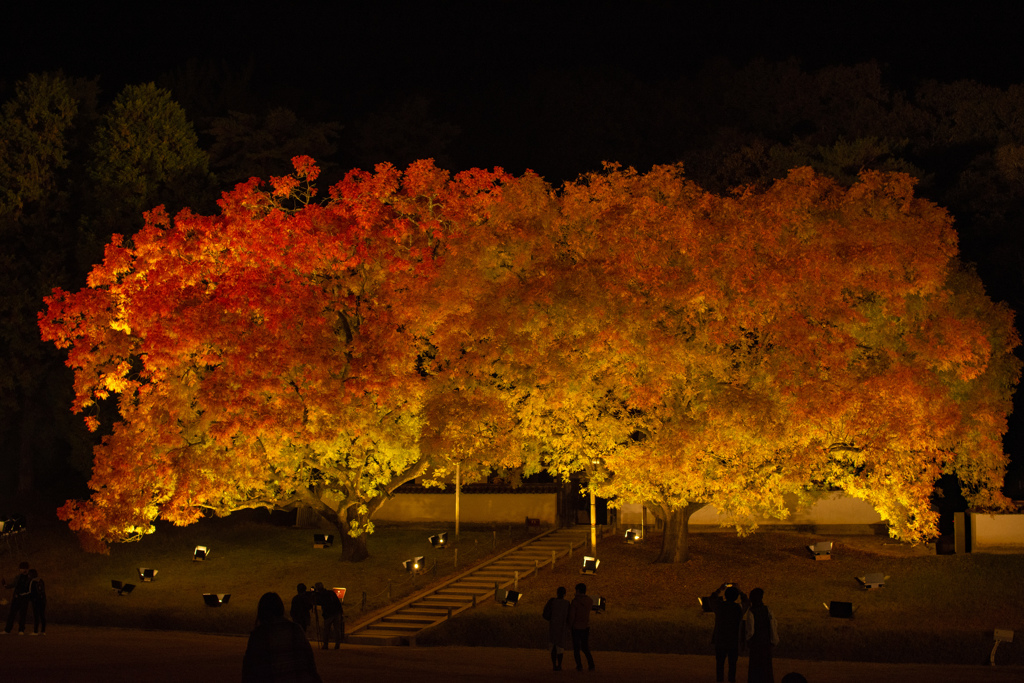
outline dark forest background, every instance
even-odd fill
[[[60,352],[40,341],[34,318],[51,288],[79,289],[112,233],[130,235],[143,225],[142,212],[158,204],[212,212],[220,192],[250,177],[287,174],[292,156],[306,153],[322,164],[324,187],[352,168],[430,158],[452,171],[497,165],[517,174],[531,168],[555,186],[612,161],[647,171],[652,165],[682,162],[690,179],[711,190],[725,193],[740,185],[767,183],[804,164],[848,184],[867,169],[906,171],[919,179],[918,193],[949,209],[955,218],[964,260],[975,265],[991,297],[1024,311],[1024,61],[1015,36],[1024,10],[990,11],[983,5],[863,2],[842,11],[800,6],[751,10],[743,3],[598,2],[582,3],[408,3],[296,5],[209,3],[197,11],[185,6],[103,13],[80,7],[49,14],[45,3],[12,11],[0,37],[0,495],[84,496],[94,438],[69,411],[73,381]],[[1024,499],[1024,407],[1017,408],[1005,446],[1013,458],[1005,493]]]

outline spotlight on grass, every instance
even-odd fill
[[[807,546],[815,560],[830,560],[833,544],[831,541],[823,541]]]
[[[403,566],[407,572],[417,574],[423,571],[424,565],[424,556],[418,556],[403,562]]]
[[[208,558],[211,551],[211,549],[206,546],[198,545],[194,548],[193,561],[203,561]]]
[[[597,613],[604,613],[606,609],[606,599],[603,597],[598,597],[592,607],[592,610]]]
[[[329,548],[333,545],[334,535],[330,534],[313,534],[313,548],[324,549]]]
[[[703,612],[710,613],[714,611],[715,604],[718,599],[715,595],[710,595],[712,596],[698,597],[698,601],[701,606]]]
[[[633,529],[627,529],[625,533],[625,540],[627,544],[634,544],[638,543],[643,539],[640,533]]]
[[[228,604],[231,594],[220,594],[204,593],[203,595],[204,603],[209,607],[217,607]]]
[[[429,536],[428,539],[434,549],[443,549],[448,547],[448,536],[447,532],[442,532]]]
[[[859,583],[867,590],[877,589],[883,587],[890,577],[880,572],[873,572],[861,577],[856,577]]]
[[[997,648],[1001,642],[1012,642],[1014,633],[1012,630],[994,629],[994,645],[990,657],[990,665],[995,667],[995,656]]]
[[[581,570],[581,574],[596,574],[600,561],[596,557],[584,556],[583,561],[583,567]]]
[[[828,611],[830,617],[852,619],[855,611],[852,602],[832,601],[828,604],[822,603]]]
[[[115,592],[116,591],[119,596],[124,595],[128,595],[135,589],[135,585],[128,583],[123,583],[117,580],[111,580],[111,586]]]
[[[138,568],[139,579],[143,582],[153,582],[159,570],[148,568]]]
[[[502,601],[503,606],[515,607],[522,596],[520,592],[513,590],[507,590],[505,597]]]

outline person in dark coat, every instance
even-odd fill
[[[307,590],[307,586],[303,583],[297,584],[297,593],[291,600],[289,613],[291,620],[302,628],[304,633],[308,633],[308,629],[311,621],[311,612],[313,608],[312,596]]]
[[[10,635],[16,618],[19,626],[19,634],[24,634],[27,611],[30,601],[30,593],[31,579],[29,575],[29,563],[21,562],[19,566],[19,573],[12,585],[7,583],[5,578],[1,581],[3,588],[13,589],[13,593],[5,628],[4,633]]]
[[[33,635],[46,635],[46,619],[45,615],[46,607],[46,593],[44,580],[40,578],[36,569],[29,569],[30,585],[30,589],[29,600],[32,607],[34,626]]]
[[[315,585],[315,592],[314,603],[320,606],[323,618],[322,649],[327,649],[333,632],[335,641],[335,649],[339,648],[341,642],[344,638],[344,624],[343,607],[340,600],[334,591],[325,589],[322,583],[318,582]]]
[[[728,660],[728,680],[732,683],[736,682],[736,670],[742,634],[743,619],[747,598],[735,585],[724,584],[711,595],[716,599],[714,603],[715,624],[712,637],[716,658],[716,681],[721,682],[725,680],[725,664]],[[736,601],[742,596],[741,605]],[[724,589],[724,600],[720,597]]]
[[[595,670],[594,660],[589,647],[589,621],[594,602],[586,593],[587,588],[585,583],[578,583],[576,587],[576,593],[570,605],[569,614],[569,624],[571,632],[574,655],[577,670],[582,670],[581,652],[587,657],[589,670]]]
[[[763,602],[764,590],[756,587],[749,593],[750,606],[744,617],[746,638],[749,654],[748,683],[774,683],[772,660],[773,647],[779,642],[775,617]]]
[[[284,615],[284,604],[278,593],[268,592],[261,597],[258,604],[256,626],[250,635],[243,661],[243,683],[323,683],[317,671],[312,649],[300,626],[286,619]]]
[[[556,597],[550,598],[544,606],[542,614],[543,618],[549,622],[549,637],[552,645],[551,658],[553,670],[557,671],[561,670],[564,653],[570,638],[570,631],[568,621],[569,616],[570,602],[565,599],[566,587],[559,587],[556,592]]]

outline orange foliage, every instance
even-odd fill
[[[787,516],[787,493],[807,501],[813,491],[838,487],[873,504],[900,538],[918,542],[937,532],[930,500],[936,479],[944,472],[957,472],[975,504],[998,508],[1006,459],[1000,444],[1020,366],[1011,353],[1018,343],[1010,310],[987,299],[978,281],[957,262],[956,236],[947,212],[914,196],[909,176],[868,172],[848,190],[808,169],[797,169],[765,191],[748,188],[728,197],[713,196],[685,181],[678,167],[659,167],[644,175],[613,166],[566,186],[558,196],[559,213],[542,237],[548,242],[514,294],[517,314],[504,327],[505,364],[500,374],[514,390],[525,461],[563,475],[583,470],[598,494],[650,505],[667,515],[708,502],[731,514],[740,529],[752,529],[760,515]]]
[[[373,173],[351,171],[320,204],[311,202],[317,170],[308,157],[295,158],[296,176],[274,179],[271,192],[253,179],[223,196],[218,216],[200,216],[184,211],[171,220],[161,208],[148,213],[146,227],[129,241],[116,235],[80,293],[54,292],[39,319],[43,337],[68,350],[68,365],[75,369],[75,411],[88,411],[87,424],[97,428],[96,405],[116,396],[119,419],[96,452],[90,501],[71,501],[60,511],[91,549],[149,532],[156,517],[187,525],[209,510],[221,514],[247,507],[309,504],[355,537],[370,529],[369,516],[393,487],[424,472],[429,461],[419,450],[422,405],[431,385],[416,365],[430,338],[466,303],[440,282],[442,244],[486,223],[510,177],[502,172],[473,171],[451,178],[428,161],[416,162],[405,173],[383,164]]]
[[[874,504],[899,537],[918,541],[936,532],[929,501],[936,478],[955,471],[975,504],[997,508],[1006,460],[1000,444],[1019,372],[1011,311],[987,299],[978,278],[958,264],[956,238],[947,212],[915,196],[910,177],[868,172],[850,189],[801,168],[762,192],[749,187],[725,198],[706,193],[669,165],[644,174],[612,165],[554,192],[537,177],[473,170],[452,177],[429,162],[351,172],[317,203],[313,160],[297,156],[295,176],[273,179],[270,192],[254,179],[223,195],[218,216],[149,212],[146,227],[128,242],[116,235],[80,293],[54,292],[39,320],[44,337],[67,349],[75,377],[75,406],[95,429],[97,403],[117,398],[119,420],[97,451],[90,501],[69,503],[61,513],[93,548],[148,532],[158,516],[186,525],[207,510],[223,513],[245,507],[308,504],[358,537],[385,495],[413,475],[444,476],[457,461],[472,476],[496,465],[586,473],[598,494],[645,502],[667,514],[711,502],[749,529],[760,514],[787,515],[786,495],[837,487]]]

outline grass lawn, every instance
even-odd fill
[[[490,602],[420,636],[421,645],[545,647],[546,623],[539,618],[542,606],[560,584],[570,589],[584,579],[591,595],[606,597],[609,611],[592,619],[592,646],[597,650],[708,654],[713,616],[702,612],[696,599],[729,580],[746,590],[761,586],[781,628],[777,657],[824,660],[987,663],[994,628],[1015,630],[1015,642],[999,645],[998,663],[1024,665],[1024,555],[932,555],[877,537],[836,537],[832,560],[813,561],[805,545],[824,538],[789,532],[763,532],[741,539],[731,532],[697,533],[691,537],[691,561],[677,565],[653,564],[661,538],[652,532],[640,545],[629,545],[616,533],[599,541],[600,572],[595,576],[580,576],[581,553],[521,582],[522,601],[512,610]],[[44,514],[34,514],[20,551],[0,547],[0,572],[10,581],[20,560],[28,560],[47,581],[50,623],[246,634],[252,627],[258,596],[273,589],[288,601],[298,582],[347,587],[346,617],[350,625],[369,612],[429,585],[527,539],[530,532],[522,525],[462,529],[456,568],[454,549],[434,552],[426,538],[442,526],[382,525],[369,540],[371,559],[357,564],[339,562],[340,544],[324,551],[312,548],[312,531],[271,524],[266,514],[207,520],[186,528],[164,526],[141,542],[112,547],[110,555],[84,555],[66,526]],[[437,570],[414,579],[402,569],[401,561],[422,554]],[[830,618],[822,602],[851,601],[857,609],[853,620]],[[877,571],[891,576],[885,588],[865,592],[853,577]],[[204,606],[201,593],[231,593],[230,604],[215,609]],[[109,587],[112,578],[137,584],[132,595],[119,596]],[[137,567],[152,567],[160,571],[154,583],[138,582]],[[212,548],[208,561],[192,562],[192,550],[198,543]]]
[[[587,582],[589,594],[607,599],[608,611],[592,617],[591,644],[597,650],[709,654],[714,616],[702,612],[697,599],[727,581],[735,582],[746,592],[760,585],[779,623],[780,642],[775,655],[787,658],[862,661],[988,663],[995,628],[1015,630],[1015,642],[1000,644],[997,659],[1000,664],[1024,664],[1024,555],[934,555],[879,537],[840,537],[829,539],[791,532],[762,532],[742,539],[730,532],[692,534],[691,561],[677,565],[653,564],[661,539],[652,533],[641,545],[628,545],[616,534],[599,541],[600,570],[596,576],[580,576],[578,562],[562,564],[520,584],[524,596],[515,610],[492,603],[449,622],[417,639],[421,644],[498,645],[517,647],[545,647],[547,625],[538,617],[545,601],[562,585],[571,593],[579,581]],[[853,620],[830,618],[823,603],[835,600],[852,602],[856,610]],[[816,540],[835,540],[832,560],[814,561],[805,546]],[[862,589],[854,577],[880,571],[891,577],[885,588],[869,591]]]
[[[47,618],[50,623],[246,634],[252,629],[257,601],[265,591],[278,591],[287,605],[299,582],[346,588],[346,618],[350,623],[364,614],[421,589],[445,576],[464,571],[473,564],[522,542],[529,536],[524,525],[461,529],[459,542],[447,551],[434,551],[427,538],[443,527],[381,526],[369,539],[370,560],[358,563],[340,562],[340,542],[328,549],[313,549],[313,530],[273,524],[266,513],[252,513],[220,519],[212,518],[184,528],[161,524],[157,532],[137,542],[112,546],[109,555],[85,554],[66,525],[43,514],[29,515],[29,529],[13,551],[0,545],[0,573],[11,582],[21,560],[28,560],[46,582],[48,598]],[[421,554],[432,571],[415,577],[405,572],[402,561]],[[226,606],[211,609],[204,604],[202,593],[229,593],[231,597]],[[111,579],[136,585],[131,595],[118,595],[111,587]],[[196,544],[210,547],[210,557],[201,563],[191,560]],[[142,567],[154,568],[159,572],[153,582],[140,582],[137,569]]]

